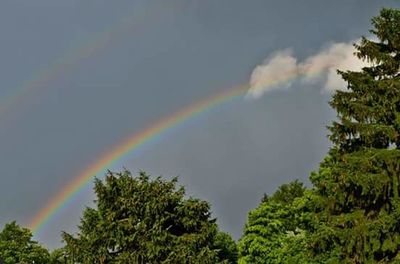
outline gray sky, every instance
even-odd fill
[[[369,33],[371,17],[377,15],[381,7],[400,7],[399,1],[370,1],[362,0],[330,1],[202,0],[194,1],[172,0],[121,1],[35,0],[5,0],[0,2],[0,105],[11,104],[0,116],[0,162],[2,182],[0,186],[0,225],[15,219],[23,226],[81,170],[125,137],[135,134],[159,119],[192,103],[235,85],[248,82],[252,69],[275,51],[290,48],[299,61],[316,53],[333,42],[349,42]],[[287,89],[277,89],[256,100],[238,100],[218,107],[163,136],[156,143],[150,144],[137,154],[128,156],[111,169],[120,170],[123,166],[135,172],[144,170],[155,176],[162,175],[168,179],[177,175],[189,194],[209,201],[222,229],[239,238],[248,212],[258,204],[264,192],[271,193],[281,184],[297,178],[307,183],[308,176],[329,149],[326,127],[336,114],[328,107],[329,94],[321,91],[321,82],[309,83],[295,82]],[[94,200],[91,185],[78,197],[57,217],[52,220],[36,238],[49,247],[60,245],[60,230],[74,232],[83,208]],[[51,78],[32,88],[15,102],[10,99],[45,70]]]

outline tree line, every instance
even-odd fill
[[[347,83],[347,89],[337,90],[329,103],[337,112],[337,119],[328,127],[332,146],[317,170],[310,174],[311,187],[307,188],[297,180],[280,186],[273,195],[264,195],[257,208],[250,211],[241,237],[236,243],[229,234],[221,231],[212,217],[209,203],[192,197],[186,197],[184,187],[178,187],[176,178],[169,181],[159,178],[152,178],[144,172],[134,177],[129,171],[108,172],[104,180],[95,179],[94,190],[96,196],[95,207],[84,209],[76,235],[62,232],[63,247],[50,252],[32,239],[31,231],[12,222],[5,225],[0,232],[0,261],[6,264],[23,263],[100,263],[269,263],[400,263],[400,41],[400,9],[382,9],[379,15],[372,19],[371,38],[363,37],[360,42],[355,44],[355,55],[371,65],[359,71],[337,71]]]

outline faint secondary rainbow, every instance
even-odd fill
[[[12,109],[16,107],[20,108],[27,99],[42,89],[49,87],[49,83],[75,66],[81,61],[92,56],[97,52],[105,48],[111,41],[116,39],[117,37],[129,32],[133,28],[138,26],[146,22],[146,18],[152,18],[158,15],[160,11],[171,8],[172,5],[161,4],[155,7],[137,8],[136,7],[125,16],[119,19],[118,21],[107,27],[102,31],[89,37],[87,41],[82,43],[76,47],[64,53],[60,56],[46,68],[40,70],[29,79],[24,82],[18,87],[14,89],[12,93],[3,97],[0,102],[0,116]]]
[[[245,95],[248,90],[249,86],[247,85],[240,85],[216,94],[204,100],[202,100],[190,105],[175,113],[162,119],[138,133],[131,136],[117,144],[115,148],[101,156],[96,162],[90,165],[84,170],[76,176],[74,180],[72,181],[53,198],[49,202],[43,209],[39,211],[31,221],[29,226],[35,235],[60,212],[67,204],[71,200],[86,186],[90,183],[96,174],[103,172],[117,161],[126,155],[138,150],[144,144],[149,143],[160,135],[184,122],[197,116],[222,104]],[[297,72],[289,73],[285,76],[265,84],[264,87],[271,87],[280,85],[292,81],[297,78],[304,75],[308,76],[317,74],[325,69],[319,69],[318,71],[310,72],[306,74]]]

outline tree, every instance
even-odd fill
[[[316,205],[315,218],[317,225],[309,243],[316,258],[327,255],[332,263],[400,263],[400,208],[399,193],[400,157],[400,10],[382,9],[379,16],[372,19],[373,28],[370,32],[376,36],[376,41],[363,37],[360,43],[355,45],[357,57],[371,63],[369,67],[365,67],[360,71],[338,71],[349,86],[347,91],[336,91],[330,104],[337,111],[338,119],[329,127],[333,144],[326,159],[321,163],[319,172],[312,174],[310,178],[315,187]]]
[[[232,250],[230,245],[218,243],[218,230],[215,220],[211,218],[210,207],[207,202],[191,198],[186,199],[183,187],[176,189],[177,178],[170,181],[164,181],[159,177],[153,180],[143,172],[137,177],[133,177],[128,170],[121,173],[109,172],[106,176],[105,181],[95,180],[95,192],[97,196],[95,203],[97,208],[87,208],[84,212],[79,229],[79,233],[75,236],[63,232],[63,238],[66,243],[65,249],[69,259],[76,263],[223,263],[228,263],[230,254],[224,252]]]
[[[67,263],[67,253],[66,253],[64,248],[60,248],[53,250],[50,254],[49,260],[49,264],[63,264]]]
[[[5,264],[26,263],[47,264],[49,261],[49,254],[47,250],[38,244],[38,242],[32,240],[32,233],[28,229],[19,227],[15,221],[5,225],[3,229],[0,233],[0,257],[4,262]]]
[[[230,235],[224,232],[219,231],[216,235],[214,240],[213,247],[211,247],[217,251],[218,258],[221,260],[225,260],[225,263],[231,263],[229,264],[237,263],[237,246],[235,242]]]
[[[302,254],[305,247],[305,230],[302,229],[305,223],[303,214],[307,198],[305,195],[305,189],[302,183],[295,181],[281,186],[271,197],[265,195],[260,205],[254,210],[249,212],[247,223],[246,223],[243,236],[238,243],[239,253],[239,263],[263,263],[267,264],[288,263],[310,263],[305,261],[306,256]]]

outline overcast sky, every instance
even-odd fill
[[[338,1],[305,0],[301,1],[233,0],[157,0],[84,1],[72,0],[2,0],[0,4],[0,110],[0,134],[0,163],[1,171],[0,198],[0,225],[15,219],[21,225],[27,225],[37,212],[83,169],[123,139],[138,132],[163,117],[197,101],[235,85],[249,82],[253,69],[284,49],[300,63],[339,42],[349,43],[368,33],[371,17],[377,15],[381,7],[400,7],[399,1],[346,0]],[[310,172],[315,169],[329,148],[325,126],[336,116],[328,104],[330,93],[323,89],[324,81],[307,82],[296,80],[254,98],[240,99],[220,106],[164,135],[157,142],[147,145],[139,152],[128,156],[110,169],[117,170],[125,167],[135,173],[142,169],[154,176],[161,175],[168,179],[178,174],[180,183],[186,187],[188,194],[209,201],[222,229],[239,238],[249,210],[257,206],[264,193],[271,193],[281,184],[297,179],[307,183]],[[94,197],[91,184],[56,218],[49,222],[36,238],[50,248],[60,245],[60,231],[75,232],[83,207],[91,204]]]

